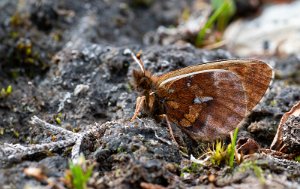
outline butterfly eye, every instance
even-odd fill
[[[138,85],[139,85],[140,88],[146,90],[150,90],[151,86],[151,80],[150,82],[149,78],[145,77],[142,77]]]

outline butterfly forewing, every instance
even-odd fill
[[[164,80],[163,85],[160,85],[157,90],[157,94],[164,106],[166,114],[171,121],[172,122],[178,125],[195,139],[208,140],[214,139],[226,135],[236,127],[246,115],[247,109],[247,96],[240,78],[233,72],[220,69],[213,69],[211,70],[207,70],[183,73],[174,76]]]
[[[182,75],[196,72],[219,69],[231,71],[231,72],[235,73],[240,80],[244,88],[246,94],[247,102],[247,109],[249,113],[261,99],[263,97],[267,90],[273,77],[273,71],[271,67],[267,64],[261,61],[255,60],[227,60],[225,61],[221,61],[193,66],[188,67],[173,71],[165,74],[159,77],[157,83],[157,87],[163,87],[167,82],[164,81],[176,80]]]

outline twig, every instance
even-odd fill
[[[30,155],[32,155],[36,153],[50,150],[50,151],[55,149],[56,148],[61,148],[69,146],[74,144],[76,140],[75,138],[71,139],[68,139],[60,141],[47,143],[43,144],[36,144],[28,146],[24,146],[19,144],[14,144],[4,143],[1,148],[1,154],[0,159],[3,160],[20,160],[24,157]]]
[[[20,160],[26,156],[35,154],[41,152],[51,150],[49,151],[59,148],[64,148],[69,146],[74,145],[72,148],[71,157],[73,160],[80,156],[80,148],[83,141],[86,136],[91,134],[93,135],[100,132],[103,134],[108,125],[112,123],[117,123],[115,122],[107,122],[100,126],[97,124],[86,131],[81,133],[75,133],[67,130],[61,127],[58,127],[47,122],[41,119],[36,116],[32,116],[31,123],[40,127],[48,130],[53,133],[58,133],[63,134],[66,139],[64,140],[53,142],[41,144],[34,144],[26,146],[19,144],[12,144],[6,143],[0,146],[0,160],[9,161]]]
[[[84,133],[83,135],[77,138],[77,140],[76,140],[74,145],[72,149],[71,155],[71,159],[73,160],[77,159],[80,155],[80,149],[82,142],[84,138]]]
[[[169,145],[172,145],[172,142],[167,140],[163,138],[158,136],[156,132],[157,131],[154,131],[155,137],[160,140],[160,141]]]
[[[72,136],[71,138],[76,137],[80,137],[81,135],[68,130],[61,127],[58,127],[54,125],[48,123],[43,120],[42,120],[36,116],[33,116],[31,120],[31,123],[39,126],[49,130],[49,131],[53,132],[57,132],[63,134],[67,137]]]

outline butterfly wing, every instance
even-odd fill
[[[209,140],[219,138],[226,135],[236,127],[242,121],[246,114],[247,106],[246,93],[239,78],[232,72],[224,70],[211,70],[198,73],[167,83],[157,91],[157,94],[162,101],[167,115],[170,121],[178,125],[194,139]]]
[[[165,74],[158,78],[157,83],[158,88],[156,93],[163,104],[167,115],[170,120],[178,125],[194,139],[210,140],[222,137],[237,127],[247,114],[260,100],[267,90],[273,74],[272,69],[267,65],[259,61],[224,61],[188,67]]]
[[[274,75],[273,69],[267,64],[261,61],[255,60],[244,60],[238,59],[240,60],[230,60],[220,61],[193,66],[188,67],[170,72],[159,77],[157,81],[157,86],[163,87],[166,82],[165,81],[171,80],[182,75],[187,75],[185,74],[196,72],[200,72],[206,70],[221,69],[230,71],[234,73],[238,76],[241,81],[245,91],[247,95],[247,109],[249,113],[259,102],[266,92],[269,87]]]

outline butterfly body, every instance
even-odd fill
[[[223,137],[229,134],[229,132],[235,129],[261,99],[264,95],[269,86],[273,76],[272,68],[263,62],[255,60],[228,60],[187,67],[167,73],[157,77],[153,75],[148,71],[144,70],[139,71],[135,70],[133,74],[137,90],[144,97],[142,108],[147,115],[155,116],[165,114],[170,122],[178,126],[192,138],[196,140],[203,140],[208,141]],[[141,65],[142,60],[138,59]]]

